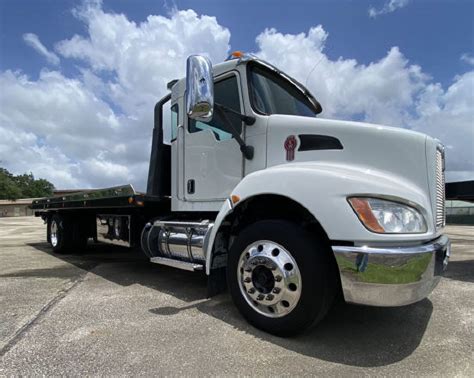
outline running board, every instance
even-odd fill
[[[203,265],[189,262],[162,257],[152,257],[151,259],[150,257],[150,262],[154,263],[168,266],[184,270],[191,271],[202,271],[203,269]]]

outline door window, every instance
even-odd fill
[[[214,101],[229,108],[241,113],[240,101],[238,85],[236,76],[232,76],[214,83]],[[214,134],[216,140],[221,141],[228,140],[233,138],[232,134],[228,126],[224,124],[223,120],[215,112],[211,121],[207,123],[190,119],[189,120],[189,132],[194,133],[206,130],[211,130]],[[238,116],[231,113],[226,113],[229,120],[240,135],[241,134],[242,128],[242,123]]]

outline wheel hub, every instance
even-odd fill
[[[253,269],[252,274],[252,282],[255,288],[261,293],[266,294],[270,293],[273,288],[275,284],[275,280],[271,270],[266,267],[267,266],[259,265]]]
[[[239,286],[242,294],[250,306],[256,311],[268,317],[280,317],[286,315],[295,308],[301,295],[302,281],[300,272],[295,260],[291,254],[282,246],[270,241],[257,241],[246,248],[241,255],[239,260],[238,271]]]

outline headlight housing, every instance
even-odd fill
[[[408,205],[388,200],[376,198],[352,197],[347,199],[360,220],[366,228],[373,232],[380,233],[423,233],[427,231],[426,223],[421,213],[416,209]]]

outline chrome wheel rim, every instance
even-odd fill
[[[121,220],[118,218],[117,217],[114,221],[114,234],[115,238],[120,239],[121,233]]]
[[[50,235],[51,245],[54,247],[56,247],[58,243],[58,227],[57,222],[53,220],[51,223],[50,230]]]
[[[297,305],[301,296],[302,284],[302,278],[297,263],[289,251],[280,245],[271,241],[264,240],[251,243],[242,253],[239,259],[237,273],[239,285],[242,295],[253,310],[267,317],[276,318],[284,316],[290,313]]]

